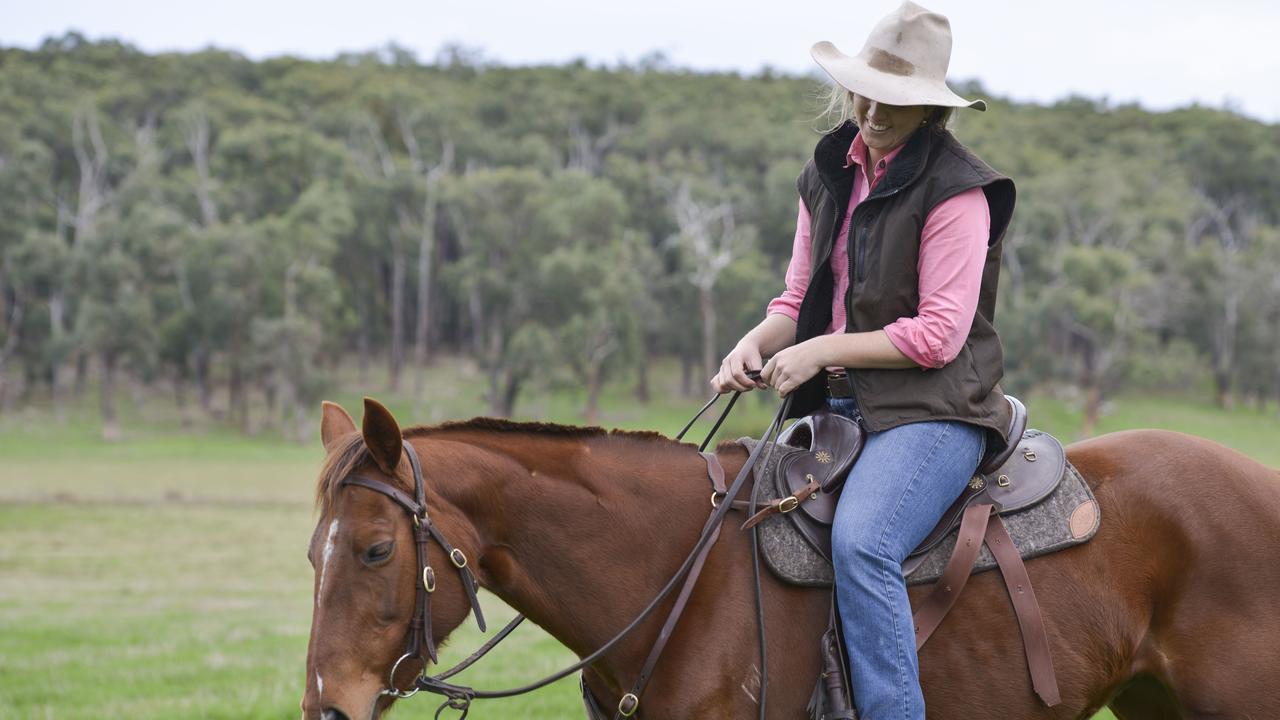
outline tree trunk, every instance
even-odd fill
[[[113,442],[122,439],[122,433],[119,423],[116,400],[117,368],[117,358],[112,354],[104,354],[101,359],[102,367],[102,374],[100,386],[100,404],[103,423],[102,436],[105,441]]]
[[[183,363],[177,363],[172,381],[175,405],[178,410],[181,428],[188,429],[193,425],[188,400],[188,396],[189,372]]]
[[[243,346],[241,335],[241,330],[238,326],[233,329],[229,350],[230,362],[228,393],[228,405],[229,421],[233,424],[238,425],[243,434],[251,434],[249,406],[245,374],[242,364]]]
[[[50,395],[56,418],[60,424],[66,423],[66,404],[61,381],[61,359],[59,348],[51,358],[48,368],[48,379],[50,387]],[[64,326],[64,316],[65,308],[63,295],[59,290],[53,290],[49,298],[49,307],[51,338],[56,346],[61,346],[61,341],[65,333]]]
[[[210,374],[210,354],[205,348],[199,347],[193,354],[195,382],[200,406],[206,416],[213,416],[213,403],[212,398],[213,392]]]
[[[360,387],[367,387],[371,350],[371,341],[369,332],[372,321],[373,310],[367,302],[360,302],[357,310],[360,320],[357,330],[356,346],[357,350],[357,379]],[[377,277],[377,264],[375,260],[375,278]]]
[[[0,342],[0,416],[8,413],[13,394],[9,392],[7,378],[9,360],[17,346],[24,309],[24,300],[22,294],[15,288],[11,296],[7,298],[0,290],[0,310],[4,310],[7,320],[5,324],[6,332],[3,342]]]
[[[399,392],[401,371],[403,367],[404,353],[404,295],[406,274],[405,259],[394,230],[392,232],[392,267],[391,290],[391,336],[389,365],[390,379],[389,390],[393,393]]]
[[[273,382],[268,384],[264,389],[264,395],[266,406],[265,414],[269,418],[275,418],[277,426],[283,434],[287,435],[285,432],[285,412],[278,401],[280,390],[277,383]]]
[[[423,391],[424,372],[428,361],[428,339],[430,315],[431,279],[435,250],[436,200],[433,188],[428,187],[424,208],[423,227],[419,244],[418,263],[417,304],[414,357],[415,372],[414,381],[414,395],[419,398]]]
[[[636,382],[634,393],[635,400],[642,404],[648,404],[651,400],[651,396],[649,372],[652,355],[649,349],[649,344],[646,342],[640,352],[640,356],[638,360]]]
[[[1083,419],[1080,435],[1081,440],[1095,436],[1100,413],[1102,390],[1101,386],[1103,375],[1097,345],[1091,338],[1084,335],[1077,335],[1083,365],[1082,382],[1086,394]]]
[[[471,341],[473,356],[477,358],[483,357],[484,317],[483,305],[479,288],[473,284],[468,294],[468,309],[471,325]]]
[[[715,352],[716,348],[717,318],[712,290],[709,286],[701,288],[699,294],[703,328],[702,339],[702,369],[704,378],[709,378],[713,375],[718,364]]]
[[[502,365],[502,340],[500,332],[495,328],[489,328],[487,334],[481,325],[473,330],[478,338],[488,338],[482,355],[478,355],[483,367],[487,369],[490,383],[488,397],[490,414],[500,417],[510,417],[510,407],[506,402],[505,386],[509,386],[511,370]]]
[[[74,366],[75,370],[72,397],[77,400],[83,398],[87,385],[89,353],[78,349],[75,353],[75,361]]]
[[[681,392],[684,397],[689,397],[693,396],[692,385],[693,368],[694,362],[688,352],[682,351],[680,355],[681,369]]]
[[[499,410],[499,416],[506,418],[512,417],[514,413],[514,409],[522,380],[522,376],[518,373],[514,372],[508,372],[505,384],[503,388]]]
[[[210,127],[206,112],[201,108],[189,114],[183,128],[188,150],[191,156],[197,177],[195,189],[202,220],[205,227],[210,227],[218,223],[218,212],[213,197],[213,182],[210,170]]]
[[[1095,436],[1100,415],[1101,397],[1101,390],[1095,383],[1087,387],[1083,422],[1081,430],[1082,437],[1086,439]]]
[[[585,423],[592,425],[598,424],[599,412],[599,400],[603,383],[603,368],[602,363],[590,363],[587,368],[586,379],[588,393],[586,403],[583,412]]]
[[[1219,369],[1215,369],[1214,375],[1215,391],[1215,401],[1218,409],[1229,410],[1234,406],[1234,399],[1231,392],[1231,378],[1229,372],[1224,372]]]
[[[1235,362],[1235,353],[1239,315],[1239,304],[1238,289],[1228,288],[1222,311],[1222,315],[1213,333],[1214,353],[1214,376],[1216,395],[1215,400],[1219,409],[1229,409],[1232,405],[1232,373]]]
[[[9,414],[12,408],[14,394],[11,390],[8,380],[8,368],[6,358],[0,355],[0,416]]]

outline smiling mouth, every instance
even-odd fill
[[[868,121],[867,128],[875,132],[883,132],[888,130],[890,126],[886,125],[881,125]]]

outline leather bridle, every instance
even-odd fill
[[[438,663],[437,651],[432,633],[431,599],[437,585],[434,568],[429,564],[428,548],[432,540],[439,544],[458,573],[481,632],[487,629],[476,591],[478,586],[464,553],[450,543],[432,522],[426,503],[424,481],[418,456],[412,444],[402,439],[404,451],[409,460],[414,480],[414,496],[410,497],[400,489],[380,480],[357,474],[348,475],[338,485],[362,487],[385,495],[406,510],[412,519],[418,569],[415,578],[416,591],[414,615],[410,622],[406,649],[393,665],[388,678],[388,687],[380,693],[404,699],[420,691],[418,685],[408,691],[400,691],[395,684],[395,676],[400,666],[405,660],[416,657],[421,658],[424,674],[429,660]]]
[[[770,425],[729,487],[724,486],[724,472],[714,454],[703,452],[742,392],[735,393],[698,449],[706,461],[713,486],[712,511],[695,544],[681,566],[646,607],[614,637],[575,664],[535,682],[507,690],[487,691],[450,683],[446,680],[473,664],[509,635],[525,618],[520,614],[475,652],[453,668],[433,676],[427,674],[428,661],[437,662],[436,648],[431,631],[431,597],[436,588],[435,571],[429,564],[427,550],[433,540],[441,546],[458,573],[482,633],[486,627],[476,591],[478,586],[463,552],[451,544],[433,524],[426,505],[424,479],[416,452],[408,440],[402,440],[414,477],[414,497],[383,481],[352,473],[338,484],[362,487],[383,494],[404,508],[413,519],[418,568],[414,617],[410,622],[405,652],[393,663],[386,688],[379,694],[403,699],[424,690],[444,696],[446,700],[436,711],[437,719],[447,707],[460,711],[459,720],[466,718],[472,700],[514,697],[547,686],[598,661],[642,624],[678,585],[682,587],[634,686],[619,701],[614,720],[633,717],[638,710],[641,694],[678,621],[726,517],[765,447],[773,447],[769,441],[780,431],[791,404],[791,395],[785,398]],[[764,639],[763,610],[757,557],[755,583],[762,674],[759,701],[759,718],[766,717],[767,661]],[[410,690],[399,690],[394,677],[401,664],[412,656],[422,659],[422,670]],[[715,395],[676,436],[678,440],[721,396]],[[753,556],[756,555],[753,530]]]

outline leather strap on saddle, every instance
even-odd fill
[[[996,514],[986,528],[986,542],[996,559],[1015,609],[1035,691],[1048,706],[1053,707],[1061,702],[1053,666],[1052,655],[1042,614],[1034,593],[1030,579],[1018,549],[1014,545],[1000,517]]]
[[[998,564],[1017,617],[1034,690],[1047,706],[1052,707],[1061,702],[1045,625],[1030,579],[1020,554],[991,502],[971,505],[964,512],[955,548],[942,575],[914,614],[917,651],[921,648],[941,623],[963,590],[984,541],[990,549]]]
[[[830,524],[841,488],[865,443],[865,433],[855,420],[827,410],[820,410],[797,421],[778,437],[778,444],[808,451],[792,452],[782,458],[776,480],[780,497],[765,505],[740,527],[744,530],[750,529],[771,515],[788,513],[798,509],[822,523]]]
[[[808,483],[791,495],[772,501],[741,525],[741,530],[747,530],[753,527],[771,515],[788,513],[795,509],[807,499],[816,499],[816,494],[821,488],[821,484],[811,475],[807,475]]]
[[[934,585],[930,593],[915,612],[913,616],[917,651],[921,648],[941,623],[956,602],[967,583],[973,566],[978,557],[994,506],[988,503],[969,506],[964,512],[955,548],[941,576]]]

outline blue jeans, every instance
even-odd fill
[[[985,448],[985,430],[975,425],[953,421],[929,421],[906,424],[885,431],[868,433],[863,451],[846,482],[833,523],[832,544],[840,616],[848,648],[852,691],[860,720],[925,720],[925,709],[920,684],[912,614],[901,566],[908,553],[916,548],[962,491],[975,471]],[[854,399],[830,399],[827,406],[835,413],[861,419]]]

